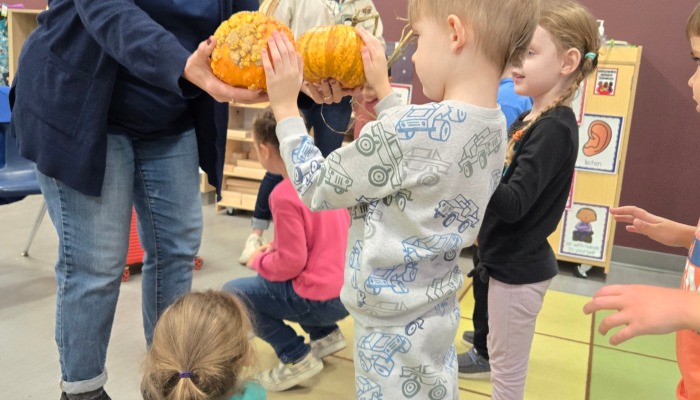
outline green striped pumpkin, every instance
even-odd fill
[[[355,88],[365,83],[365,78],[361,50],[364,44],[353,27],[344,25],[333,25],[329,26],[322,26],[313,28],[305,33],[298,39],[297,43],[304,60],[304,79],[313,83],[319,83],[324,79],[336,79],[343,88]]]

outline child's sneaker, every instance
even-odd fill
[[[490,379],[491,377],[490,362],[483,357],[479,355],[473,346],[469,351],[458,355],[458,373],[460,378],[473,379]]]
[[[474,331],[464,331],[462,337],[462,343],[466,346],[470,346],[473,344],[474,340]]]
[[[246,265],[250,257],[254,251],[265,244],[265,242],[262,236],[257,235],[253,233],[254,234],[250,234],[246,240],[244,248],[238,261],[241,265]]]
[[[339,328],[337,329],[321,339],[310,341],[311,351],[320,359],[331,355],[347,347],[345,339]]]
[[[275,392],[287,390],[314,376],[322,371],[323,367],[322,361],[311,351],[300,361],[293,364],[288,364],[280,363],[277,367],[262,372],[258,374],[257,379],[266,390]]]

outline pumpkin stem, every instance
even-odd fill
[[[395,62],[399,60],[408,47],[414,43],[416,39],[416,37],[413,32],[409,27],[409,24],[407,23],[402,30],[402,34],[399,43],[396,47],[393,52],[387,60],[389,69]]]

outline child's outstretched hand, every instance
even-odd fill
[[[694,236],[695,227],[683,224],[657,216],[635,206],[623,206],[610,209],[616,221],[628,224],[625,228],[629,232],[637,233],[645,235],[654,240],[665,245],[676,247],[689,247],[693,240]]]
[[[384,48],[379,40],[374,36],[360,27],[356,27],[356,31],[363,41],[365,45],[362,49],[362,55],[366,80],[369,85],[375,89],[378,99],[382,99],[391,93],[392,90],[388,75],[388,66]]]
[[[285,35],[275,32],[268,41],[269,51],[263,48],[262,53],[263,66],[266,74],[267,90],[272,109],[278,122],[288,117],[300,115],[297,106],[297,99],[303,79],[303,61],[292,43]]]
[[[612,345],[617,345],[639,335],[648,334],[664,334],[683,329],[699,330],[700,326],[700,318],[696,315],[700,306],[700,296],[696,293],[679,289],[673,289],[642,285],[612,285],[601,288],[594,296],[592,300],[585,304],[583,310],[586,315],[601,310],[617,310],[617,312],[607,316],[600,322],[599,329],[600,333],[604,335],[612,328],[620,326],[626,326],[613,335],[609,341]]]

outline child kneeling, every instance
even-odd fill
[[[255,250],[248,262],[248,266],[257,271],[258,276],[233,280],[224,285],[224,290],[239,295],[248,305],[254,321],[256,334],[271,345],[281,361],[278,367],[262,372],[257,378],[268,391],[284,391],[319,373],[324,368],[321,359],[346,347],[346,342],[336,322],[349,315],[339,298],[342,285],[346,243],[350,220],[347,210],[312,212],[300,200],[290,180],[279,151],[279,143],[275,134],[276,122],[271,112],[260,114],[253,124],[254,144],[262,165],[268,172],[284,175],[284,180],[277,185],[270,195],[270,207],[275,224],[274,241]],[[309,334],[311,341],[308,345],[284,320],[297,322]],[[295,181],[304,177],[294,176]]]

